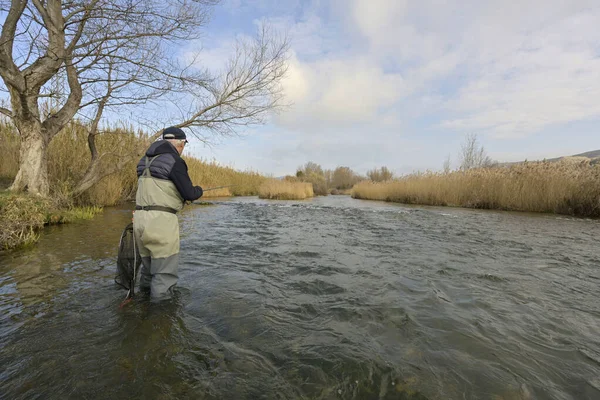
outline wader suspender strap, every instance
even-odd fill
[[[177,214],[177,210],[168,207],[160,206],[136,206],[135,210],[152,211],[159,211],[168,212],[173,214]],[[150,167],[152,163],[158,156],[153,156],[155,157],[150,158],[146,155],[145,162],[145,167],[142,175],[145,177],[152,177],[150,171]]]
[[[150,159],[148,158],[150,157],[146,156],[145,161],[145,167],[143,172],[143,176],[147,177],[151,177],[150,168],[150,167],[152,163],[158,156],[155,156]]]

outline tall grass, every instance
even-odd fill
[[[91,158],[87,143],[87,131],[85,126],[75,121],[69,124],[54,138],[49,147],[48,171],[51,190],[50,199],[40,199],[21,194],[13,194],[0,190],[0,248],[12,248],[35,242],[38,237],[38,230],[46,224],[63,223],[78,219],[89,219],[101,210],[101,206],[110,206],[134,197],[137,187],[136,163],[150,144],[145,134],[128,127],[117,126],[96,137],[96,143],[99,153],[103,154],[100,165],[105,168],[125,160],[129,160],[122,170],[104,178],[96,185],[79,197],[74,198],[71,193],[85,173]],[[190,176],[193,182],[205,188],[217,186],[236,185],[230,188],[205,192],[205,197],[240,195],[256,195],[260,186],[267,178],[253,171],[242,172],[210,162],[189,157],[184,157],[188,165]],[[18,171],[19,155],[19,137],[12,125],[0,119],[0,188],[7,186],[15,177]]]
[[[13,180],[18,171],[19,153],[19,139],[12,125],[0,118],[0,179],[5,180]]]
[[[38,237],[37,231],[44,226],[46,219],[46,212],[48,205],[46,201],[26,196],[17,195],[7,192],[0,192],[0,250],[13,248],[33,243],[37,241]]]
[[[477,169],[465,171],[457,171],[446,174],[440,173],[419,173],[405,176],[395,180],[381,183],[361,182],[352,189],[353,198],[390,201],[398,203],[464,207],[552,213],[596,217],[600,216],[600,165],[592,165],[589,159],[571,159],[567,158],[558,162],[531,162],[504,167]]]
[[[79,205],[106,206],[114,205],[131,196],[137,183],[136,169],[137,157],[133,157],[121,171],[105,178],[77,199],[70,198],[70,192],[84,175],[91,158],[87,143],[87,132],[84,126],[74,121],[60,132],[49,145],[49,174],[51,189],[53,197],[61,199],[66,203],[73,201]],[[136,154],[142,155],[147,143],[143,134],[132,129],[124,129],[116,127],[101,135],[97,136],[96,142],[99,153],[104,155],[101,162],[104,167],[108,167]]]
[[[244,196],[257,195],[259,188],[268,178],[256,172],[250,171],[241,172],[227,166],[223,166],[215,161],[206,161],[187,156],[184,156],[192,182],[199,185],[204,188],[218,187],[232,185],[232,187],[222,189],[206,191],[202,197]]]
[[[311,183],[303,182],[296,182],[273,179],[269,179],[262,184],[259,189],[259,198],[270,199],[288,200],[303,199],[314,197],[313,186]]]
[[[49,175],[51,190],[51,196],[66,207],[77,206],[110,206],[134,197],[137,187],[136,163],[150,144],[143,132],[136,131],[130,127],[114,127],[96,138],[99,153],[103,154],[102,165],[107,167],[128,158],[132,159],[122,170],[105,178],[77,199],[73,199],[70,194],[85,173],[91,157],[87,146],[87,132],[85,126],[77,122],[72,122],[55,137],[49,148]],[[192,182],[205,188],[220,186],[234,185],[230,188],[205,192],[204,197],[251,195],[257,195],[259,187],[267,178],[254,171],[238,171],[230,167],[223,166],[214,161],[210,162],[188,156],[184,155]],[[0,179],[14,179],[18,170],[19,139],[11,124],[0,124]]]

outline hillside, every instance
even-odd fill
[[[600,163],[600,150],[595,150],[582,153],[572,155],[546,159],[544,160],[551,162],[555,162],[565,158],[583,157],[591,159],[592,164]],[[506,166],[523,163],[522,162],[512,162],[500,163],[497,165]],[[542,161],[540,160],[528,160],[531,161]]]
[[[554,162],[566,157],[584,157],[592,159],[596,159],[596,158],[600,157],[600,150],[593,150],[595,151],[590,151],[573,155],[569,156],[558,157],[556,158],[547,159],[547,161],[551,161]]]

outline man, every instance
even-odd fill
[[[185,201],[192,201],[202,197],[203,189],[192,184],[185,161],[180,156],[187,142],[185,133],[180,128],[170,127],[163,131],[161,140],[154,142],[148,149],[137,165],[138,187],[136,198],[136,210],[134,214],[134,235],[142,260],[140,283],[140,291],[150,292],[151,297],[158,300],[170,297],[178,278],[178,263],[180,244],[178,219],[176,213],[182,209]]]

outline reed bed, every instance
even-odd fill
[[[130,127],[125,128],[115,127],[98,136],[96,140],[99,153],[104,154],[102,165],[107,168],[128,158],[132,158],[120,171],[106,177],[96,185],[75,200],[69,195],[77,183],[84,175],[91,157],[87,145],[87,130],[81,123],[73,122],[60,132],[50,144],[48,166],[52,197],[66,206],[112,206],[135,196],[137,185],[136,164],[150,143],[145,134]],[[233,185],[229,188],[205,192],[204,197],[212,197],[257,195],[259,187],[266,181],[266,177],[254,171],[239,171],[227,166],[221,165],[215,161],[207,161],[188,156],[184,155],[192,182],[205,188]],[[19,137],[9,124],[0,124],[0,179],[11,180],[15,177],[18,169]]]
[[[311,183],[303,182],[294,182],[286,180],[269,179],[260,186],[258,194],[259,198],[267,199],[290,200],[301,200],[314,197],[313,186]]]
[[[554,213],[590,217],[600,217],[600,165],[593,165],[588,158],[580,159],[566,158],[557,162],[528,162],[507,167],[486,168],[451,172],[446,174],[429,172],[412,174],[395,180],[379,183],[375,183],[364,181],[354,186],[352,196],[359,199],[381,200],[409,204],[417,204],[441,206],[454,206],[474,208]]]
[[[19,139],[13,127],[8,123],[6,121],[0,120],[0,179],[5,180],[13,180],[18,171],[19,153]]]
[[[22,194],[17,194],[6,191],[0,191],[0,251],[29,245],[36,242],[39,237],[38,231],[45,225],[61,224],[83,219],[90,219],[103,210],[98,207],[76,207],[67,209],[59,208],[53,200]]]
[[[207,161],[186,156],[184,156],[192,182],[206,189],[214,187],[226,186],[233,185],[228,188],[206,191],[202,198],[232,196],[254,196],[258,194],[259,188],[268,178],[254,171],[239,171],[227,166],[223,166],[215,161]]]
[[[105,206],[111,206],[135,197],[137,186],[136,164],[150,143],[145,134],[130,127],[115,127],[96,137],[96,142],[99,153],[104,155],[101,161],[101,167],[106,168],[129,159],[121,170],[106,177],[90,189],[75,199],[72,194],[73,190],[84,175],[89,164],[91,156],[87,146],[87,128],[78,122],[72,122],[59,133],[50,144],[49,151],[48,168],[51,191],[50,199],[41,199],[22,194],[13,194],[6,191],[0,191],[0,249],[14,248],[37,241],[39,229],[47,224],[65,223],[77,219],[90,219]],[[205,192],[204,197],[211,197],[241,195],[256,195],[260,186],[268,179],[256,172],[250,171],[241,172],[214,162],[209,162],[185,156],[192,182],[205,188],[229,185],[235,185],[230,188]],[[18,172],[19,154],[19,137],[13,126],[0,119],[0,189],[8,186]]]

